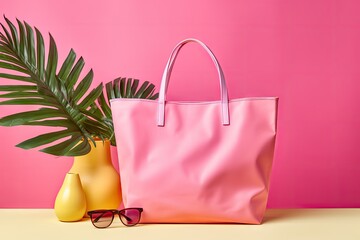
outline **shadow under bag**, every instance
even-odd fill
[[[140,207],[144,209],[141,223],[243,223],[258,224],[262,221],[267,204],[269,180],[272,165],[276,132],[277,102],[279,98],[273,97],[242,98],[229,100],[223,72],[215,56],[205,44],[195,39],[185,39],[174,48],[166,65],[161,84],[159,100],[129,99],[113,99],[111,102],[117,146],[123,198],[125,207]],[[177,55],[182,47],[189,42],[199,43],[213,60],[219,75],[221,101],[177,102],[166,100],[166,93],[171,71]]]

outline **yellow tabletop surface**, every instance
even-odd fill
[[[267,210],[263,225],[223,224],[140,224],[134,227],[127,227],[123,226],[118,218],[115,218],[113,223],[108,229],[97,229],[93,227],[89,219],[83,219],[82,221],[69,223],[59,222],[56,217],[53,209],[0,209],[0,239],[47,239],[51,240],[60,239],[95,239],[99,240],[104,239],[130,240],[139,239],[180,239],[185,240],[194,239],[199,240],[204,239],[208,240],[239,239],[245,240],[254,239],[274,239],[279,240],[284,239],[289,240],[304,239],[308,240],[315,239],[331,239],[344,240],[353,239],[360,240],[360,209],[271,209]]]

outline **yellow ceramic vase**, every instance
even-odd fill
[[[70,172],[79,174],[87,202],[87,211],[99,209],[117,209],[122,201],[121,194],[120,176],[112,164],[110,150],[110,141],[106,140],[103,142],[101,139],[96,142],[96,148],[91,141],[91,151],[87,154],[83,156],[74,157],[74,163],[70,171]]]
[[[63,184],[56,198],[54,209],[55,209],[55,213],[58,219],[65,222],[77,221],[82,219],[86,211],[86,199],[79,176],[78,174],[71,173],[67,173],[64,180]]]

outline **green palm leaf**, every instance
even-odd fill
[[[93,79],[93,73],[91,69],[83,79],[79,79],[86,62],[80,57],[76,62],[76,53],[71,49],[65,61],[59,64],[57,47],[54,37],[50,35],[49,51],[47,55],[42,34],[37,28],[33,28],[25,22],[17,20],[17,27],[8,19],[4,16],[7,26],[1,24],[0,39],[0,77],[22,83],[17,85],[4,85],[0,83],[0,97],[8,100],[1,101],[0,105],[33,105],[44,106],[37,110],[13,114],[0,119],[0,125],[5,126],[31,125],[40,126],[61,127],[62,131],[55,131],[29,139],[16,146],[26,149],[38,147],[45,147],[40,151],[58,156],[72,156],[83,155],[90,151],[89,140],[93,142],[95,137],[108,138],[113,137],[113,130],[107,119],[99,109],[96,113],[96,118],[90,116],[95,111],[93,106],[102,93],[102,83],[92,91],[88,91]],[[61,66],[59,72],[57,66]],[[57,143],[51,146],[53,142]]]
[[[0,23],[1,28],[0,35],[0,77],[21,83],[22,84],[4,85],[0,84],[0,98],[7,98],[3,101],[0,101],[0,105],[35,105],[41,107],[37,110],[17,113],[0,118],[0,126],[16,126],[20,125],[35,126],[61,127],[62,129],[34,137],[24,141],[16,146],[26,149],[30,149],[38,147],[44,147],[39,151],[58,156],[74,156],[83,155],[91,151],[89,140],[95,144],[94,138],[110,139],[112,145],[116,145],[110,105],[110,99],[117,98],[140,98],[156,100],[159,94],[155,92],[155,86],[146,81],[139,86],[139,79],[123,78],[118,78],[106,84],[104,92],[102,83],[94,89],[89,91],[94,75],[92,69],[80,80],[86,61],[81,57],[77,61],[75,51],[71,49],[63,63],[58,63],[58,54],[56,42],[51,34],[48,54],[46,54],[44,39],[40,31],[35,27],[31,27],[28,23],[17,20],[17,27],[8,19],[4,16],[7,27]],[[61,66],[59,71],[57,66]]]
[[[110,105],[110,100],[116,98],[138,98],[156,100],[160,94],[155,93],[155,85],[146,81],[140,85],[138,89],[140,80],[129,78],[121,78],[119,77],[112,81],[105,84],[105,91],[101,93],[97,100],[99,106],[104,115],[102,121],[106,123],[112,130],[112,133],[110,139],[112,145],[116,145],[115,139],[113,131],[113,122]],[[106,97],[104,96],[106,91]]]

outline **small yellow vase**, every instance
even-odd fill
[[[81,181],[78,174],[74,173],[67,173],[64,180],[63,184],[56,198],[54,209],[55,209],[55,213],[57,217],[61,221],[68,222],[77,221],[82,219],[86,211],[86,199],[85,194],[82,187]]]
[[[70,171],[71,172],[79,174],[86,197],[87,203],[87,211],[99,209],[117,209],[121,202],[121,193],[120,176],[112,164],[110,150],[110,141],[106,140],[103,142],[102,140],[98,140],[95,147],[90,140],[91,150],[88,154],[82,156],[74,157],[74,163]]]

